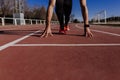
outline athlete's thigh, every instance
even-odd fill
[[[66,15],[69,15],[71,13],[72,7],[72,0],[64,0],[64,11]]]
[[[68,6],[71,6],[72,4],[72,0],[64,0],[64,4]]]
[[[61,8],[63,6],[64,2],[64,0],[56,0],[56,6],[57,8]]]

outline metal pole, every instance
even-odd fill
[[[100,14],[98,14],[98,23],[100,23]]]
[[[107,22],[107,15],[106,10],[104,11],[105,17],[105,25]]]

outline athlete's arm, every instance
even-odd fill
[[[84,32],[86,37],[93,37],[93,35],[88,25],[89,25],[88,13],[88,9],[86,4],[86,0],[80,0],[81,7],[83,19],[84,20],[84,24],[85,32]],[[87,26],[86,27],[86,25],[87,25]]]
[[[46,27],[41,37],[47,37],[48,35],[52,36],[52,33],[50,24],[53,13],[53,10],[55,6],[56,0],[49,0],[49,3],[47,11],[46,20]]]

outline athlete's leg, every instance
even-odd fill
[[[60,30],[64,30],[64,20],[63,7],[64,0],[56,0],[56,12],[60,25]]]
[[[68,26],[68,23],[70,19],[70,16],[72,8],[72,0],[64,0],[64,8],[65,20],[65,26]]]

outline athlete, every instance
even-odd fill
[[[64,11],[63,13],[64,10],[63,10],[62,11],[61,13],[59,9],[60,7],[60,10],[62,6],[62,8],[63,9],[64,9],[63,6],[65,5],[61,4],[61,2],[65,0],[53,0],[49,0],[49,5],[47,11],[46,26],[46,27],[41,37],[48,37],[48,35],[53,36],[52,33],[50,24],[53,12],[53,10],[56,4],[56,14],[57,12],[59,23],[60,21],[60,32],[64,34],[65,34],[65,31],[67,31],[63,28],[64,26],[63,27],[64,23],[63,25],[64,21],[63,19],[64,17],[60,18],[62,17],[60,17],[59,16],[59,14],[63,15]],[[84,22],[84,35],[88,37],[92,37],[93,35],[90,30],[89,28],[88,15],[88,10],[86,4],[86,0],[80,0],[80,2],[82,10],[82,14]],[[65,20],[66,22],[65,23],[65,27],[67,25],[67,21],[69,21],[69,18]],[[69,6],[70,8],[71,9],[72,3],[71,4],[72,0],[70,3],[71,6]],[[71,10],[69,10],[67,11],[70,11],[70,13],[68,12],[70,15],[71,12]],[[71,0],[66,0],[64,1],[68,1],[68,2]],[[59,5],[63,5],[61,6]]]
[[[72,8],[72,0],[49,0],[49,4],[47,12],[46,27],[45,31],[44,32],[41,37],[47,37],[49,33],[52,37],[52,35],[50,23],[52,17],[53,11],[53,9],[56,5],[56,10],[55,8],[56,11],[56,15],[57,13],[58,20],[60,24],[60,28],[59,33],[62,34],[66,34],[66,31],[70,30],[68,25],[69,19],[70,21],[70,16]]]

